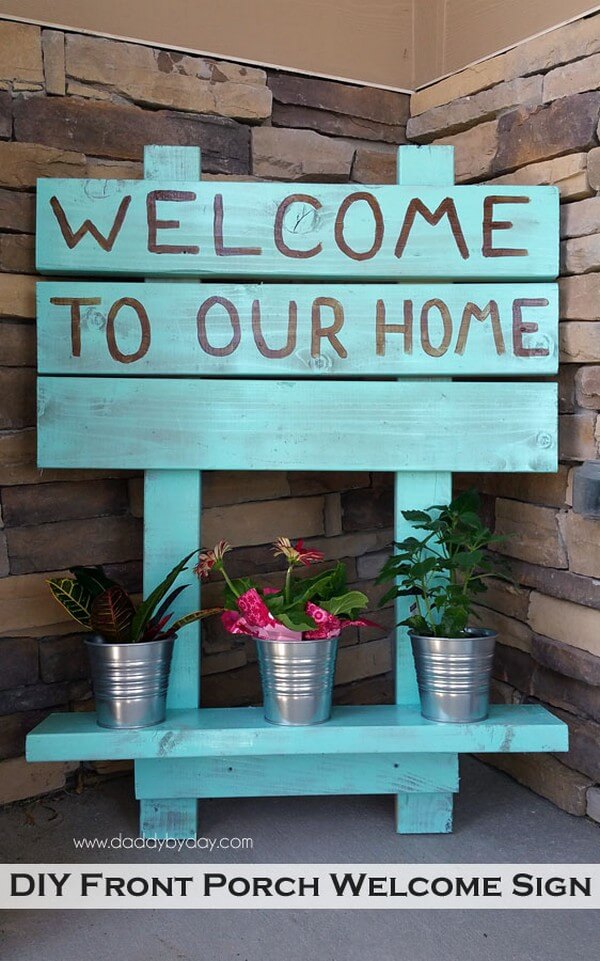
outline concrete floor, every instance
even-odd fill
[[[600,862],[600,829],[590,821],[569,816],[497,772],[467,757],[462,764],[462,788],[455,807],[455,830],[452,835],[396,836],[392,824],[392,799],[383,797],[237,799],[201,802],[202,835],[253,837],[254,850],[230,852],[106,852],[85,855],[73,848],[72,836],[137,836],[137,812],[129,778],[112,781],[79,796],[66,794],[0,812],[0,858],[2,862],[122,862],[126,861],[205,862],[441,863],[448,862]],[[600,933],[597,913],[593,911],[260,911],[20,911],[6,912],[0,923],[0,957],[5,961],[210,961],[469,961],[596,961]]]

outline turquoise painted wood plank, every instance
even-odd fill
[[[555,471],[557,462],[557,405],[555,383],[468,383],[322,382],[44,377],[38,379],[38,460],[40,467],[308,470],[372,470]]]
[[[37,265],[39,272],[219,277],[367,279],[554,279],[558,273],[558,188],[481,185],[457,186],[360,186],[345,184],[224,183],[176,182],[167,177],[157,182],[96,180],[39,180],[37,194]]]
[[[164,797],[246,797],[345,794],[391,794],[399,791],[416,792],[449,792],[458,790],[458,763],[455,754],[397,754],[385,755],[365,753],[359,755],[300,755],[244,757],[228,756],[213,758],[168,758],[138,760],[135,772],[136,798],[154,796],[159,784]]]
[[[200,472],[193,470],[145,470],[144,475],[144,589],[146,596],[173,566],[200,544],[201,512],[201,487]],[[196,624],[183,628],[175,643],[167,699],[168,706],[174,708],[198,708],[200,695],[200,672],[201,626]],[[193,799],[163,800],[159,789],[154,798],[140,802],[140,833],[145,836],[192,837],[197,833],[197,802]],[[144,173],[147,180],[167,176],[173,179],[201,178],[201,155],[198,147],[146,147],[144,154]],[[177,585],[187,582],[188,586],[173,604],[175,618],[200,607],[200,583],[188,570],[178,578]],[[155,284],[153,289],[160,289],[163,285]]]
[[[402,510],[417,510],[426,509],[433,504],[449,503],[452,493],[452,476],[450,472],[397,472],[394,479],[394,501],[395,505],[394,534],[394,541],[398,542],[411,535],[413,526],[402,517]],[[399,626],[396,629],[396,659],[395,674],[396,704],[418,704],[419,699],[413,655],[407,628]],[[412,598],[400,597],[395,602],[396,618],[398,624],[409,616]]]
[[[369,284],[357,285],[313,284],[223,285],[174,282],[141,286],[136,283],[95,282],[43,282],[37,284],[38,371],[47,374],[141,375],[276,376],[453,375],[542,375],[555,373],[558,367],[558,289],[556,284]]]
[[[567,748],[568,730],[563,722],[538,705],[493,705],[488,719],[471,724],[439,724],[424,719],[416,706],[389,705],[335,707],[330,722],[312,727],[289,727],[273,725],[264,720],[262,708],[186,709],[169,711],[165,722],[152,728],[136,730],[114,731],[97,727],[94,713],[62,713],[49,715],[27,738],[27,758],[32,761],[55,760],[242,756],[301,754],[365,754],[421,753],[563,751]]]
[[[426,793],[414,794],[404,793],[396,798],[396,832],[402,834],[452,833],[453,797],[452,793]]]
[[[148,799],[140,799],[140,836],[144,838],[166,839],[195,839],[197,835],[197,800],[193,798]]]

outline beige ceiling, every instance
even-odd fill
[[[4,16],[163,46],[380,86],[410,90],[594,9],[586,0],[217,0],[45,0],[0,0],[0,16]]]

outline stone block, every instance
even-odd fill
[[[587,174],[588,154],[584,152],[578,152],[523,166],[512,172],[487,180],[487,184],[511,185],[553,185],[558,187],[561,201],[572,201],[592,196],[593,191],[589,184]]]
[[[341,140],[325,137],[310,130],[296,130],[268,127],[258,127],[252,130],[252,171],[254,175],[276,180],[307,181],[323,182],[332,181],[348,181],[355,149],[353,145]]]
[[[0,690],[0,715],[18,712],[53,708],[58,705],[65,706],[69,703],[69,694],[68,683],[39,683],[13,688],[9,690]]]
[[[583,720],[572,714],[555,708],[553,712],[569,726],[569,751],[557,753],[558,759],[569,767],[589,777],[595,781],[600,781],[600,725],[590,720]]]
[[[212,653],[202,657],[201,662],[201,671],[203,676],[215,674],[221,674],[228,671],[238,669],[246,665],[247,661],[245,649],[241,645],[232,649],[215,653]]]
[[[600,518],[600,461],[589,461],[572,471],[573,509],[576,514],[585,516],[587,518]]]
[[[528,653],[518,648],[503,644],[500,638],[496,645],[494,654],[493,675],[496,679],[509,684],[524,694],[529,694],[531,690],[532,678],[537,665]]]
[[[5,316],[13,318],[31,319],[35,317],[35,277],[20,274],[0,273],[0,317]]]
[[[374,641],[361,644],[357,646],[342,647],[338,654],[335,678],[335,684],[346,684],[364,678],[384,674],[393,669],[393,648],[392,637],[388,636]]]
[[[5,690],[24,685],[34,684],[38,677],[38,654],[37,643],[34,639],[24,638],[1,637],[0,642],[0,653],[2,668],[0,676],[0,690]]]
[[[479,759],[512,776],[515,780],[551,801],[561,809],[577,816],[584,816],[586,812],[586,793],[592,782],[588,777],[573,770],[551,755],[543,754],[478,754]]]
[[[42,46],[45,87],[47,93],[53,95],[65,95],[66,90],[65,67],[65,35],[62,31],[52,30],[43,30],[42,35]]]
[[[457,183],[480,180],[486,177],[494,170],[499,169],[495,166],[494,159],[499,148],[498,143],[499,130],[498,121],[489,121],[450,136],[435,140],[435,144],[446,144],[454,146],[455,154],[455,179]]]
[[[600,274],[589,274],[582,276],[574,276],[561,278],[559,282],[560,300],[560,316],[562,321],[568,320],[579,321],[589,320],[594,321],[600,320]]]
[[[500,112],[526,104],[539,104],[542,100],[542,76],[520,77],[504,83],[500,83],[472,96],[462,97],[442,106],[438,106],[410,118],[407,125],[407,135],[411,142],[426,143],[437,137],[454,133],[476,124],[495,118]]]
[[[361,118],[383,124],[406,126],[409,114],[409,98],[406,94],[378,89],[374,87],[364,87],[317,78],[305,77],[287,73],[274,72],[269,75],[268,83],[276,102],[290,104]]]
[[[33,234],[35,221],[35,196],[31,194],[0,188],[0,230]]]
[[[293,498],[256,502],[249,505],[231,505],[224,507],[210,508],[203,513],[202,541],[204,545],[213,545],[222,539],[228,540],[233,546],[241,545],[246,546],[270,543],[282,534],[291,538],[310,538],[324,533],[324,497]]]
[[[0,397],[2,397],[2,405],[0,409],[0,429],[7,429],[11,430],[31,426],[35,423],[36,415],[36,384],[35,369],[26,367],[5,367],[0,369]]]
[[[0,762],[0,804],[5,804],[38,796],[56,791],[65,787],[67,774],[71,768],[68,762],[55,763],[51,762],[32,763],[26,761],[24,757],[17,757]]]
[[[12,98],[10,93],[6,91],[0,91],[0,139],[9,140],[12,135]]]
[[[562,364],[559,369],[558,385],[559,403],[559,413],[576,413],[577,404],[576,399],[575,384],[577,369],[574,364]],[[569,470],[565,494],[565,500],[569,504],[569,497],[573,495],[570,486],[571,481],[570,474],[570,468]]]
[[[581,237],[592,234],[600,233],[600,197],[592,197],[575,202],[561,205],[561,237],[566,239],[570,238]]]
[[[202,492],[202,502],[204,508],[208,508],[251,501],[269,500],[289,496],[290,488],[285,472],[237,471],[212,471],[203,473]]]
[[[546,594],[566,599],[582,605],[600,609],[600,583],[587,577],[575,574],[571,571],[555,569],[515,560],[511,560],[509,567],[512,577],[523,586],[532,588]]]
[[[600,363],[600,322],[569,321],[559,324],[560,359],[563,364],[586,363]]]
[[[600,701],[597,688],[581,681],[555,672],[539,665],[533,673],[531,688],[531,695],[543,702],[576,714],[583,717],[589,717],[600,722]]]
[[[586,607],[562,599],[551,597],[534,591],[531,593],[528,622],[534,632],[586,651],[596,656],[600,656],[600,612],[592,608]]]
[[[262,703],[262,693],[259,675],[258,664],[253,662],[235,670],[231,670],[224,673],[206,675],[202,678],[201,693],[201,704],[206,707],[224,707],[257,705]]]
[[[124,479],[105,479],[87,482],[58,482],[39,485],[12,486],[3,491],[4,520],[7,526],[14,527],[35,525],[53,522],[59,519],[63,521],[125,513],[128,508],[127,483]]]
[[[35,273],[35,248],[34,237],[30,235],[5,234],[0,236],[0,270],[15,273],[22,273],[31,274]]]
[[[293,496],[334,492],[341,492],[353,489],[366,488],[370,486],[370,474],[363,472],[356,472],[348,471],[321,473],[310,471],[308,472],[291,472],[286,476],[290,492]],[[273,476],[272,472],[269,476]]]
[[[553,567],[564,568],[568,567],[566,554],[559,530],[557,512],[551,509],[531,504],[497,498],[496,503],[496,523],[495,532],[507,538],[497,547],[501,552],[515,558]]]
[[[454,483],[458,489],[465,490],[473,487],[481,494],[513,499],[545,506],[565,507],[568,476],[568,467],[559,464],[558,472],[550,474],[511,473],[454,474]]]
[[[579,407],[587,408],[595,410],[600,410],[600,366],[585,366],[578,370],[575,377],[575,381],[576,401]]]
[[[587,796],[587,802],[586,813],[588,817],[597,822],[600,823],[600,787],[593,786],[588,789]]]
[[[85,159],[82,153],[64,149],[65,138],[64,129],[61,138],[56,137],[59,147],[50,147],[34,142],[19,143],[13,142],[0,142],[0,186],[19,189],[34,189],[38,177],[83,177],[85,173]],[[30,103],[39,104],[45,102],[37,97],[27,101],[17,102],[21,107]],[[33,141],[35,141],[35,132],[32,128]]]
[[[83,639],[83,630],[81,633],[59,637],[42,638],[39,642],[40,670],[41,680],[48,683],[77,680],[88,677],[90,672],[88,656]]]
[[[3,530],[0,530],[0,577],[7,577],[10,571],[10,566],[8,554],[8,549],[6,535]]]
[[[569,644],[533,633],[531,652],[535,661],[557,674],[562,674],[593,686],[600,686],[600,658]]]
[[[486,591],[479,596],[479,603],[482,607],[506,616],[511,622],[515,617],[517,621],[526,622],[529,604],[529,591],[515,583],[505,581],[495,578],[491,578],[486,581]],[[529,650],[529,646],[523,649]]]
[[[394,151],[357,146],[351,177],[354,182],[369,184],[397,184],[397,152]]]
[[[74,564],[85,565],[101,564],[110,561],[129,561],[142,556],[142,532],[139,520],[128,516],[111,516],[54,522],[37,525],[35,531],[30,527],[18,527],[7,529],[8,547],[12,573],[18,574],[67,568]]]
[[[588,154],[588,181],[591,189],[596,191],[600,189],[600,147],[594,147]]]
[[[576,573],[586,575],[591,577],[600,578],[600,519],[586,517],[573,511],[571,511],[561,519],[561,529],[567,548],[570,569]]]
[[[378,123],[374,121],[307,107],[274,103],[272,113],[272,122],[273,126],[300,129],[310,129],[326,135],[397,144],[407,143],[405,126]]]
[[[43,83],[44,77],[43,73],[40,30],[39,26],[4,20],[0,22],[0,79],[20,83],[38,85]]]
[[[596,91],[600,85],[600,55],[596,54],[561,66],[548,72],[543,79],[543,102],[550,102],[557,99],[588,91]]]
[[[560,246],[561,273],[570,275],[575,274],[584,274],[596,271],[600,268],[600,234],[591,234],[586,236],[572,238],[562,242]]]
[[[559,447],[560,457],[565,460],[582,461],[596,458],[598,454],[598,444],[594,433],[596,425],[596,413],[591,411],[569,415],[559,415]]]
[[[130,179],[135,180],[143,178],[143,166],[141,162],[116,161],[99,158],[88,158],[87,160],[85,177],[93,179],[95,178],[104,179]]]
[[[493,170],[498,173],[568,152],[588,150],[596,144],[596,131],[600,109],[600,90],[564,98],[546,106],[534,108],[522,107],[501,116],[498,122],[498,149],[493,162]]]
[[[0,321],[0,367],[35,367],[36,354],[35,325],[28,323],[15,323],[8,321]]]
[[[139,107],[107,102],[78,100],[74,98],[33,97],[19,100],[14,107],[15,140],[36,144],[40,142],[50,147],[64,147],[66,129],[70,146],[77,151],[97,157],[133,160],[142,160],[144,146],[149,143],[154,144],[189,146],[201,146],[203,171],[217,173],[247,173],[249,161],[249,129],[231,120],[220,118],[213,118],[166,110],[147,111]],[[0,171],[2,168],[2,152],[0,143]],[[0,183],[5,183],[4,174],[0,174]],[[45,176],[62,176],[56,172]]]
[[[345,531],[358,531],[376,528],[387,528],[393,525],[394,519],[394,504],[393,491],[392,487],[373,489],[361,489],[347,492],[342,495],[342,523]]]
[[[481,604],[475,604],[473,608],[473,626],[478,626],[498,632],[498,643],[504,646],[514,648],[527,653],[531,653],[532,637],[532,630],[522,621]]]

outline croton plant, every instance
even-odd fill
[[[214,549],[200,554],[195,571],[200,578],[207,578],[212,572],[218,572],[224,580],[224,596],[221,620],[226,630],[233,634],[240,634],[269,639],[280,637],[284,639],[300,638],[309,640],[330,638],[338,635],[347,626],[377,626],[371,621],[358,615],[367,607],[368,599],[363,592],[348,589],[345,565],[338,561],[332,569],[302,578],[295,575],[295,570],[323,561],[323,552],[305,548],[301,539],[294,546],[288,538],[280,537],[273,544],[274,554],[285,558],[287,566],[283,587],[279,589],[258,586],[249,578],[232,579],[226,570],[225,555],[233,548],[225,541],[219,542]]]
[[[174,588],[173,584],[197,551],[193,551],[175,566],[163,581],[137,607],[126,590],[105,574],[102,567],[74,567],[70,570],[74,577],[48,580],[52,594],[70,616],[88,630],[101,636],[110,643],[134,643],[175,638],[182,627],[217,611],[195,611],[174,621],[170,608],[175,600],[189,585],[180,585]]]

